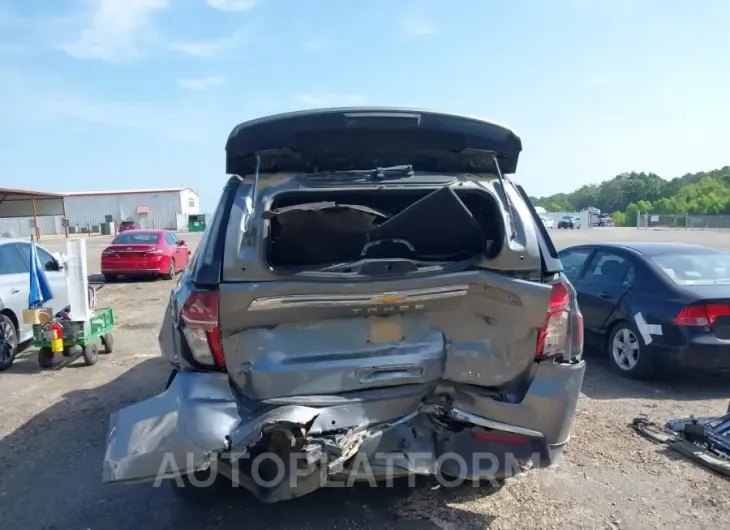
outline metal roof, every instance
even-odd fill
[[[0,188],[0,218],[24,217],[43,216],[63,215],[64,211],[63,200],[64,195],[56,193],[41,192],[21,189]]]
[[[189,187],[179,187],[175,188],[142,189],[131,190],[99,191],[66,192],[60,196],[67,196],[71,197],[76,196],[97,196],[102,195],[106,196],[111,195],[143,194],[168,193],[174,193],[189,190],[197,195],[196,191]]]

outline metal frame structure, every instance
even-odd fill
[[[41,237],[38,221],[38,217],[45,216],[55,216],[60,215],[66,218],[64,198],[63,194],[18,189],[0,188],[0,218],[25,217],[32,217],[35,236],[37,240]],[[65,236],[68,237],[68,225],[64,223]]]

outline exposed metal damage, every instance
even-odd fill
[[[116,412],[111,418],[103,476],[104,482],[134,482],[167,479],[211,469],[252,492],[264,502],[275,502],[301,496],[338,481],[385,480],[411,475],[442,475],[462,479],[490,478],[501,479],[553,460],[567,441],[571,418],[549,434],[550,441],[539,431],[484,418],[466,410],[472,398],[447,384],[415,389],[393,389],[379,400],[363,402],[360,398],[326,407],[313,396],[307,396],[316,406],[292,405],[273,406],[269,411],[252,416],[242,413],[231,392],[226,374],[193,374],[181,371],[164,393]],[[529,391],[520,401],[528,406],[545,405],[565,392],[566,381],[555,379],[553,388],[544,388],[537,393]],[[576,364],[573,384],[581,385],[584,366]],[[510,447],[511,458],[494,458],[506,447]],[[547,373],[557,366],[546,363],[542,369]],[[501,408],[515,405],[491,400]],[[205,386],[200,384],[201,375],[207,379]],[[401,414],[409,406],[410,412]]]

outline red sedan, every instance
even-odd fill
[[[172,279],[176,273],[185,269],[191,252],[183,240],[179,239],[173,232],[164,230],[140,229],[136,230],[128,230],[116,236],[111,245],[104,249],[101,256],[101,271],[107,281],[113,281],[121,275],[130,276],[153,275],[160,275],[166,279]]]

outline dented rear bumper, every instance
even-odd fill
[[[165,392],[115,412],[110,417],[103,468],[103,482],[130,482],[149,481],[189,474],[225,462],[228,470],[240,468],[240,462],[253,454],[261,454],[261,443],[271,443],[273,431],[284,433],[291,439],[287,445],[306,461],[295,473],[301,478],[310,472],[327,481],[346,476],[367,479],[413,474],[443,474],[465,478],[503,478],[520,471],[509,463],[517,463],[520,468],[549,465],[560,455],[569,435],[586,365],[582,362],[575,364],[538,364],[528,390],[518,402],[499,401],[467,387],[410,385],[379,389],[348,398],[328,397],[299,399],[296,404],[282,403],[252,415],[236,402],[226,373],[179,372]],[[289,480],[253,492],[269,502],[299,496],[325,484],[306,479],[293,482]],[[365,467],[351,463],[361,456],[367,461]],[[448,396],[446,400],[429,400],[433,395]],[[280,441],[276,453],[282,455]]]

